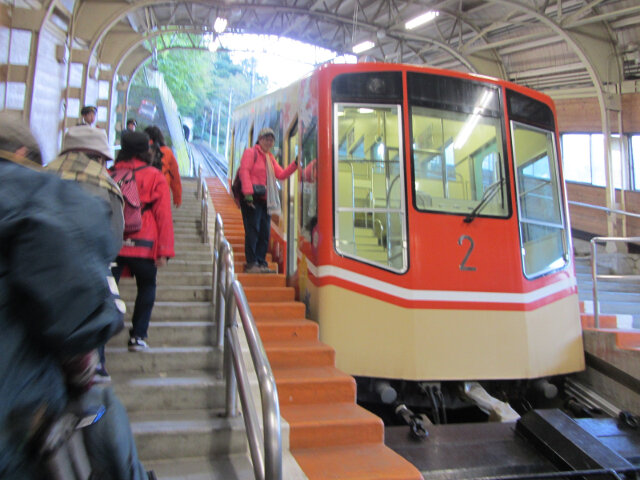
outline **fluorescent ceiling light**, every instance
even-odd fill
[[[374,110],[370,108],[362,107],[357,109],[360,114],[369,114],[374,112]]]
[[[439,16],[439,11],[429,11],[414,18],[406,22],[405,27],[408,31],[409,30],[413,29],[430,21]]]
[[[453,148],[457,150],[460,149],[465,145],[479,121],[483,109],[487,107],[493,96],[493,91],[487,89],[478,103],[474,107],[473,113],[466,121],[454,142]]]
[[[355,45],[352,49],[353,53],[358,54],[368,50],[374,47],[376,45],[371,41],[365,41]]]
[[[219,17],[217,17],[214,23],[214,29],[216,33],[222,33],[226,29],[227,23],[227,19]]]

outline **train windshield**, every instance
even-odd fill
[[[334,119],[336,175],[335,201],[336,209],[336,249],[342,254],[398,272],[406,271],[407,265],[405,217],[404,212],[404,172],[402,166],[400,105],[385,105],[366,103],[335,103],[334,108]]]
[[[422,211],[432,211],[479,216],[507,217],[509,214],[501,117],[499,91],[496,87],[466,80],[410,72],[407,77],[410,107],[413,181],[415,207]]]

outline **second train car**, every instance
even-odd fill
[[[374,63],[350,65],[326,65],[291,85],[241,106],[234,114],[230,178],[236,173],[243,150],[256,142],[257,131],[269,125],[276,133],[275,157],[285,166],[299,157],[299,172],[281,188],[283,215],[272,218],[271,253],[307,308],[308,317],[318,322],[321,340],[335,349],[337,367],[357,378],[359,400],[402,401],[414,405],[456,404],[458,388],[480,380],[498,397],[508,391],[506,379],[526,390],[534,382],[584,369],[584,361],[576,284],[554,105],[548,96],[512,83],[488,77],[407,65]]]

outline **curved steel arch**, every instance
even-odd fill
[[[185,31],[181,29],[174,30],[167,30],[148,32],[135,41],[130,43],[126,48],[118,62],[114,67],[114,75],[118,74],[120,68],[130,54],[138,48],[141,44],[154,38],[169,34],[183,33],[188,34],[197,34],[202,33],[195,30],[191,31]],[[159,49],[159,51],[164,51],[176,49],[195,50],[206,50],[203,48],[191,47],[183,45],[179,45],[177,46],[172,46]],[[137,72],[141,65],[147,61],[153,54],[149,51],[149,56],[140,63],[129,75],[132,79]]]
[[[126,7],[118,10],[105,20],[97,30],[97,34],[91,39],[89,47],[90,58],[94,57],[97,49],[111,29],[127,15],[137,10],[156,5],[170,4],[164,1],[150,0],[142,0],[133,4],[122,4]],[[396,31],[390,31],[389,37],[401,41],[411,40],[430,44],[446,52],[473,72],[477,72],[477,68],[473,64],[464,54],[445,43],[428,37]],[[332,22],[339,26],[353,26],[354,22],[353,18],[342,16],[325,11],[313,10],[297,7],[287,7],[283,6],[277,8],[278,12],[298,15],[302,18],[309,17]],[[272,5],[261,5],[235,4],[231,6],[215,7],[203,1],[180,2],[184,4],[199,4],[211,9],[225,12],[237,8],[251,8],[255,10],[273,10],[277,7]],[[363,22],[357,22],[358,28],[374,33],[380,30],[385,30],[384,26],[373,23]],[[501,69],[504,73],[504,65],[502,61],[496,60],[502,66]],[[201,31],[201,33],[214,33],[211,31]],[[248,29],[245,33],[254,33]],[[343,50],[337,53],[348,53]],[[469,23],[460,18],[456,17],[468,24]],[[255,33],[265,33],[256,30]],[[78,17],[82,14],[79,10]],[[497,52],[493,55],[498,57]]]
[[[581,61],[585,67],[596,89],[596,94],[599,102],[603,134],[605,139],[604,157],[605,161],[607,204],[611,209],[615,203],[615,191],[612,187],[612,178],[611,161],[609,148],[610,124],[605,95],[604,85],[598,74],[595,67],[582,47],[570,34],[559,25],[548,17],[525,5],[523,5],[517,0],[487,0],[488,2],[508,5],[520,9],[546,25],[564,39]],[[608,224],[609,235],[613,235],[615,229],[613,225],[613,220],[609,219]]]

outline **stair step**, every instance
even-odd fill
[[[211,346],[189,347],[178,346],[166,347],[155,347],[150,339],[150,348],[143,352],[129,352],[127,346],[119,347],[108,345],[105,350],[106,359],[108,370],[112,373],[126,373],[151,374],[186,371],[204,371],[218,369],[221,364],[222,354],[218,349]]]
[[[305,306],[302,302],[292,301],[288,301],[276,302],[270,301],[268,302],[250,302],[251,311],[256,322],[267,319],[274,319],[272,318],[283,319],[289,318],[296,319],[300,319],[305,317]]]
[[[158,374],[145,376],[117,373],[111,374],[115,392],[129,412],[143,410],[152,411],[164,409],[175,410],[193,410],[206,408],[222,410],[225,405],[225,382],[213,375],[201,372],[197,374],[188,375],[180,373],[176,375],[168,376]]]
[[[211,247],[207,244],[200,242],[186,242],[183,246],[179,242],[175,242],[175,250],[174,248],[176,254],[191,253],[197,252],[211,254]]]
[[[191,285],[202,286],[212,286],[212,270],[191,272],[187,271],[183,272],[169,271],[164,268],[159,269],[157,276],[157,282],[158,286],[165,286],[176,285],[187,286]],[[135,281],[131,276],[126,278],[121,278],[120,283],[122,286],[126,282],[130,282],[131,285],[135,285]]]
[[[267,287],[286,286],[286,278],[284,274],[257,274],[237,273],[237,278],[243,286],[265,286]]]
[[[244,246],[241,247],[243,248],[233,250],[234,254],[234,261],[239,262],[245,263],[246,261],[246,256],[244,250]],[[265,257],[265,260],[269,263],[273,262],[272,261],[272,255],[268,252]]]
[[[272,368],[299,366],[311,367],[312,366],[333,366],[335,363],[335,351],[330,347],[316,340],[311,340],[293,339],[295,340],[278,340],[264,341],[263,344]]]
[[[197,272],[199,271],[212,272],[213,263],[212,259],[207,261],[199,260],[170,259],[167,265],[157,270],[160,272]]]
[[[295,289],[291,287],[248,287],[244,287],[245,294],[249,302],[284,301],[293,301],[295,296]]]
[[[339,446],[320,448],[296,449],[292,451],[296,459],[307,476],[309,480],[327,480],[331,479],[350,480],[422,480],[423,478],[419,471],[403,458],[382,444],[363,444],[351,446]]]
[[[212,320],[214,312],[213,305],[209,302],[198,302],[156,301],[151,316],[151,321],[174,321],[178,319],[189,320]],[[130,320],[134,307],[133,301],[126,302],[127,312],[125,315],[125,320]]]
[[[290,425],[290,445],[292,449],[305,448],[310,448],[367,443],[384,442],[384,425],[380,418],[355,404],[351,403],[337,403],[333,404],[284,405],[280,412]]]
[[[168,346],[203,346],[212,345],[212,339],[216,336],[215,324],[211,321],[186,321],[149,322],[149,335],[153,342],[153,347]],[[124,329],[116,335],[110,339],[107,345],[115,347],[125,346],[129,338],[129,331],[132,327],[131,323],[127,322]]]
[[[143,463],[148,470],[153,470],[158,478],[162,480],[243,480],[255,477],[249,454],[232,454],[232,455],[209,458],[191,458],[151,461]]]
[[[625,350],[629,350],[640,351],[640,331],[636,331],[632,332],[626,331],[628,332],[621,332],[617,333],[616,338],[616,344],[618,348]]]
[[[317,323],[309,320],[301,319],[295,319],[291,320],[277,320],[261,321],[257,326],[262,341],[297,339],[306,340],[318,339],[319,328]]]
[[[187,457],[206,457],[219,455],[238,454],[246,451],[246,435],[243,420],[241,416],[233,418],[222,418],[217,415],[222,412],[211,410],[189,410],[187,411],[165,411],[151,412],[147,411],[131,412],[130,416],[131,426],[136,442],[139,456],[144,461],[151,459],[179,459]]]
[[[349,402],[355,402],[356,394],[355,379],[333,367],[303,367],[299,368],[272,368],[278,391],[280,405],[321,403],[334,402],[340,403]]]
[[[235,254],[234,256],[234,268],[235,272],[244,272],[245,270],[246,263],[235,258]],[[271,270],[278,271],[278,264],[275,262],[267,262],[268,266]]]
[[[158,285],[156,288],[156,301],[161,302],[186,302],[190,301],[205,302],[211,300],[212,292],[212,287],[209,285],[205,286],[189,285],[191,286],[175,285]],[[130,283],[126,285],[121,285],[119,289],[121,297],[126,300],[135,300],[137,289],[135,285]],[[209,279],[210,282],[210,274]]]
[[[204,251],[187,251],[184,250],[180,251],[175,251],[175,257],[170,261],[181,260],[187,260],[207,261],[212,262],[213,256],[210,250]]]

